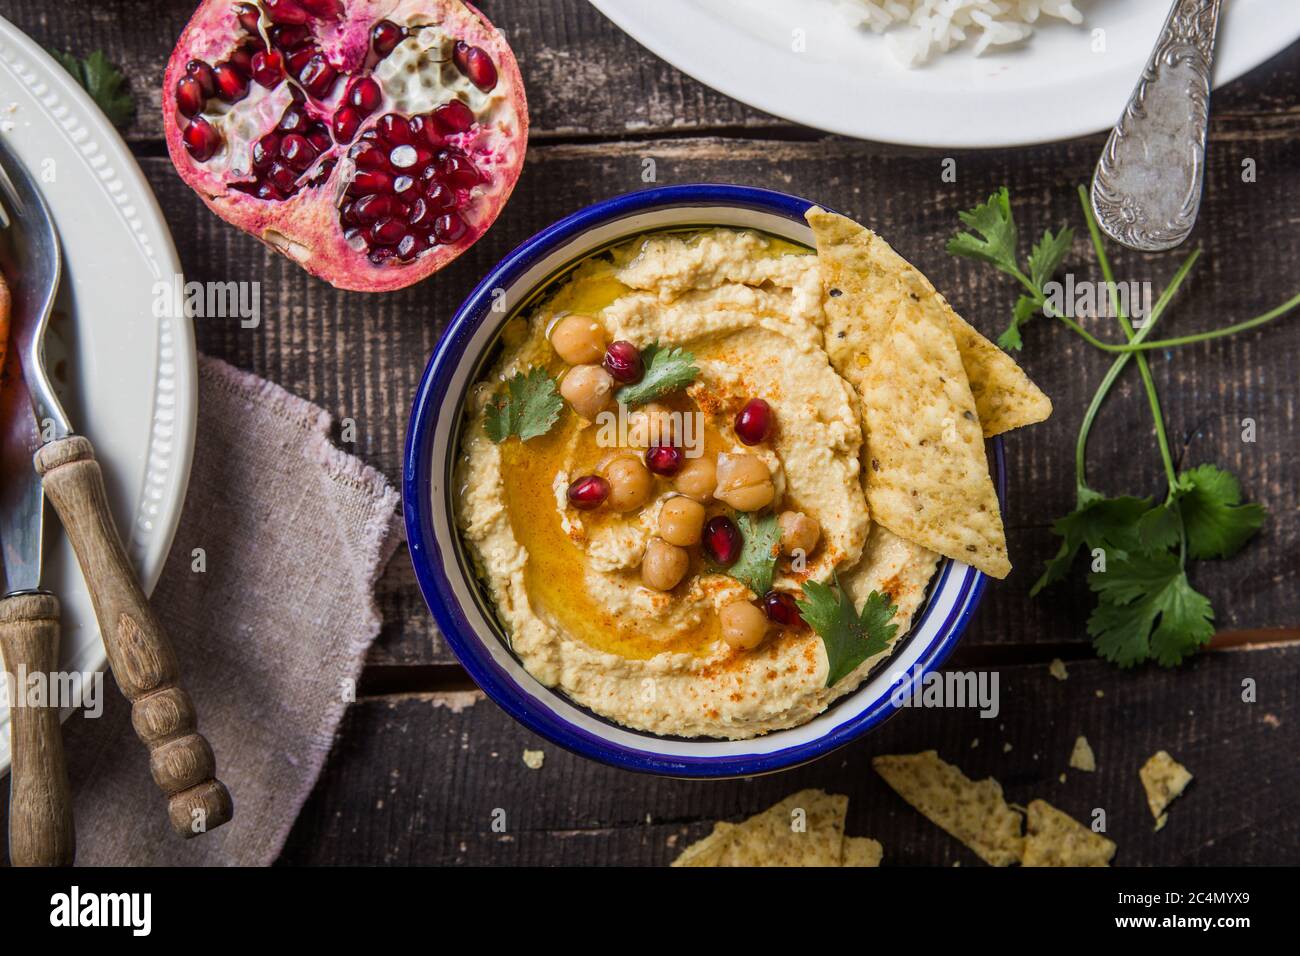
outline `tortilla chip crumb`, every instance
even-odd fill
[[[1063,784],[1067,782],[1067,776],[1063,771],[1059,776],[1059,782]]]
[[[1011,743],[1008,742],[1003,744],[1003,752],[1006,753],[1012,751],[1013,747]]]
[[[935,751],[931,750],[912,755],[883,755],[873,758],[872,765],[877,772],[902,798],[934,823],[964,844],[990,865],[1006,866],[1019,860],[1023,852],[1020,815],[1005,802],[1000,784],[990,778],[975,782],[966,777],[960,769],[940,759]]]
[[[540,750],[532,750],[524,749],[522,756],[522,760],[526,767],[532,770],[539,770],[543,765],[545,757],[544,751]]]
[[[1181,795],[1193,777],[1187,769],[1175,761],[1167,751],[1161,750],[1148,759],[1139,772],[1140,779],[1145,790],[1150,810],[1157,823],[1157,831],[1164,825],[1161,819],[1170,803]]]
[[[1049,671],[1050,675],[1059,681],[1064,681],[1068,679],[1068,670],[1064,662],[1059,658],[1054,658],[1049,665]]]
[[[1089,772],[1095,772],[1096,768],[1095,755],[1086,738],[1080,734],[1076,740],[1069,761],[1069,767],[1076,769]]]
[[[1100,699],[1105,697],[1105,692],[1098,688],[1095,692],[1095,696]]]
[[[1022,865],[1028,867],[1101,867],[1108,866],[1116,851],[1115,843],[1085,826],[1043,800],[1034,800],[1028,805],[1027,828]]]
[[[979,738],[973,738],[970,744],[970,748],[974,749],[978,748],[980,742]]]

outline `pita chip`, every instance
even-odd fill
[[[1027,830],[1022,865],[1028,867],[1107,867],[1116,852],[1116,846],[1112,841],[1090,829],[1044,801],[1034,799],[1027,808]]]
[[[1172,758],[1167,751],[1161,750],[1148,759],[1138,773],[1146,794],[1149,808],[1157,823],[1157,829],[1162,828],[1166,822],[1165,811],[1172,801],[1181,795],[1193,777],[1188,770]]]
[[[766,867],[841,866],[844,858],[844,824],[848,802],[848,797],[809,789],[794,794],[770,808],[738,824],[719,823],[709,836],[687,848],[672,866]],[[861,848],[854,848],[855,857],[862,853]]]

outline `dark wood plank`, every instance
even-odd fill
[[[281,862],[292,864],[665,864],[715,819],[741,819],[806,786],[850,795],[849,834],[874,836],[884,844],[886,865],[979,865],[977,858],[905,805],[870,769],[871,755],[935,749],[973,778],[994,776],[1014,803],[1040,798],[1085,821],[1096,807],[1107,811],[1109,836],[1119,845],[1116,865],[1293,864],[1300,849],[1300,822],[1291,810],[1300,772],[1294,756],[1300,746],[1300,648],[1207,654],[1182,671],[1148,670],[1125,674],[1098,662],[1071,664],[1069,680],[1059,683],[1041,666],[1015,666],[1000,670],[1002,714],[986,720],[969,710],[905,711],[865,738],[809,766],[763,778],[717,782],[673,781],[614,770],[565,752],[531,735],[489,701],[419,695],[363,700],[350,710],[334,752],[285,849]],[[1168,827],[1156,834],[1136,772],[1148,756],[1165,748],[1197,777],[1170,809]],[[1073,741],[1085,734],[1096,752],[1099,770],[1092,774],[1067,769]],[[528,770],[521,761],[524,748],[545,751],[543,769]],[[1242,703],[1242,680],[1258,683],[1258,703]],[[505,812],[506,832],[491,829],[496,811]]]

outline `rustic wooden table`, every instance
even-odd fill
[[[1180,463],[1216,462],[1240,475],[1250,498],[1266,502],[1271,514],[1263,533],[1234,561],[1198,566],[1195,583],[1215,601],[1220,629],[1214,648],[1180,670],[1121,671],[1094,658],[1083,625],[1091,601],[1081,579],[1031,601],[1027,591],[1055,544],[1047,525],[1072,506],[1072,438],[1106,360],[1059,328],[1035,327],[1021,361],[1056,402],[1052,421],[1007,438],[1010,484],[1006,519],[1015,573],[991,587],[950,665],[1000,671],[1003,712],[990,721],[969,710],[908,711],[856,744],[802,769],[758,779],[717,783],[665,780],[615,771],[568,754],[526,732],[474,689],[439,635],[419,595],[404,548],[379,584],[384,627],[323,775],[282,852],[285,864],[663,864],[713,821],[756,812],[799,788],[814,786],[851,795],[849,832],[881,839],[887,864],[971,865],[977,858],[903,804],[868,768],[871,755],[934,748],[974,776],[994,775],[1016,803],[1040,796],[1080,818],[1106,807],[1120,865],[1300,862],[1300,559],[1300,462],[1296,402],[1300,328],[1294,321],[1256,334],[1151,357]],[[923,269],[985,333],[996,334],[1013,304],[1012,283],[943,251],[957,213],[1007,183],[1026,231],[1080,221],[1074,186],[1088,180],[1104,137],[1025,149],[957,153],[957,182],[940,178],[945,153],[832,138],[755,111],[694,82],[645,51],[581,0],[482,3],[515,47],[527,86],[534,133],[523,178],[499,222],[470,252],[434,278],[398,294],[368,297],[336,291],[212,216],[173,172],[162,140],[159,85],[165,61],[194,4],[185,0],[100,0],[94,4],[4,0],[0,12],[50,50],[103,51],[128,72],[139,112],[125,136],[159,197],[190,280],[260,280],[265,321],[256,331],[213,319],[197,326],[200,349],[264,376],[358,424],[354,451],[398,482],[408,403],[444,322],[481,275],[515,244],[560,217],[599,199],[644,187],[642,160],[653,157],[659,184],[717,181],[774,187],[816,199],[868,223]],[[1215,94],[1206,201],[1193,243],[1207,253],[1166,326],[1184,332],[1252,316],[1300,291],[1300,45]],[[1093,438],[1093,482],[1108,491],[1156,490],[1162,473],[1146,439],[1150,420],[1133,373],[1115,393]],[[1154,834],[1136,773],[1147,755],[1166,748],[1197,775],[1162,832]],[[1117,255],[1118,275],[1164,283],[1181,257]],[[1097,752],[1099,772],[1062,774],[1077,734],[1086,734]],[[1092,269],[1091,251],[1081,239],[1070,257],[1081,273]],[[546,751],[540,771],[523,766],[525,748]],[[1065,683],[1047,674],[1054,656],[1070,665]],[[1241,419],[1256,420],[1257,442],[1241,441]],[[1257,702],[1242,702],[1242,681],[1258,683]],[[496,807],[507,811],[507,833],[491,829]],[[1242,181],[1246,159],[1256,163],[1257,182]]]

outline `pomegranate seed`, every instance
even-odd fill
[[[338,18],[339,12],[337,0],[298,0],[299,4],[310,14],[320,19],[333,20]]]
[[[742,548],[742,538],[736,523],[730,518],[724,515],[718,515],[708,520],[705,524],[702,537],[702,547],[706,555],[713,563],[722,567],[728,567],[738,559]]]
[[[453,99],[437,107],[432,114],[435,121],[449,133],[455,133],[467,131],[473,124],[474,120],[474,114],[465,103],[457,99]]]
[[[247,77],[251,71],[253,48],[250,46],[242,46],[233,51],[230,55],[227,61],[230,65],[236,67],[243,76]]]
[[[665,476],[675,475],[681,468],[684,462],[684,457],[680,448],[668,445],[656,445],[647,449],[645,456],[647,468],[653,473]]]
[[[769,435],[772,425],[773,413],[770,405],[762,399],[752,399],[743,406],[734,418],[734,429],[739,439],[746,445],[758,445]]]
[[[432,117],[416,116],[409,119],[409,126],[414,142],[418,143],[422,140],[435,148],[440,147],[442,138]]]
[[[428,248],[428,241],[414,233],[406,233],[396,246],[396,255],[403,261],[409,261],[414,258],[421,252]]]
[[[337,78],[337,72],[326,60],[323,54],[317,54],[311,58],[303,68],[298,77],[299,81],[308,94],[317,99],[323,99],[328,95]]]
[[[285,194],[272,184],[268,182],[259,184],[254,194],[259,198],[265,200],[284,200]]]
[[[394,184],[394,176],[382,170],[358,170],[349,188],[350,193],[360,196],[367,196],[382,193],[392,193]]]
[[[285,111],[277,127],[281,132],[305,132],[308,122],[306,114],[300,110],[290,106]]]
[[[255,5],[248,3],[241,3],[236,5],[237,17],[238,21],[245,31],[254,35],[258,34],[258,27],[260,19],[260,12]]]
[[[176,89],[177,108],[185,117],[192,117],[201,112],[206,99],[199,81],[194,76],[185,76],[178,81]]]
[[[376,110],[382,103],[382,91],[378,83],[372,77],[362,77],[352,83],[349,93],[349,102],[364,116],[368,116]]]
[[[269,19],[276,23],[289,24],[305,24],[309,19],[307,11],[295,0],[264,0],[263,5]]]
[[[435,212],[424,198],[417,198],[411,205],[407,220],[409,225],[423,232],[428,232],[432,230],[435,217]]]
[[[474,85],[484,92],[489,92],[495,87],[498,77],[496,67],[488,54],[479,47],[471,46],[459,40],[453,49],[453,61],[460,72],[469,78]]]
[[[478,183],[480,179],[479,173],[468,159],[462,155],[451,155],[441,169],[444,178],[450,185],[460,188],[469,188]]]
[[[200,83],[205,100],[215,95],[216,85],[211,66],[203,61],[195,59],[188,62],[186,69],[187,73]]]
[[[254,168],[260,171],[267,168],[279,153],[281,139],[278,134],[272,132],[263,136],[253,144],[251,151],[252,160]]]
[[[414,192],[415,182],[410,176],[400,175],[393,180],[393,190],[394,194],[403,199],[409,199],[417,196],[418,194]]]
[[[267,180],[287,194],[293,192],[296,187],[296,175],[292,169],[279,161],[273,163],[267,175]]]
[[[426,187],[425,195],[432,209],[441,212],[456,208],[457,200],[454,192],[444,184],[435,182]]]
[[[379,170],[385,170],[389,169],[387,155],[385,151],[369,143],[363,142],[352,148],[349,154],[359,169]]]
[[[287,58],[287,65],[289,72],[298,79],[309,62],[320,53],[319,49],[313,45],[306,45],[292,51]]]
[[[269,36],[272,44],[281,50],[293,50],[301,46],[309,40],[311,35],[307,27],[302,25],[275,25],[269,31]]]
[[[439,241],[445,243],[452,243],[458,240],[464,233],[466,229],[466,224],[455,212],[449,212],[438,217],[434,226],[434,233]]]
[[[606,351],[603,363],[605,369],[617,381],[624,383],[635,383],[643,377],[644,367],[640,350],[630,342],[620,340],[610,344]]]
[[[350,142],[354,137],[363,119],[356,109],[350,106],[344,106],[333,115],[333,130],[335,139],[342,143]]]
[[[763,598],[763,608],[769,620],[783,627],[790,628],[802,628],[805,624],[800,614],[794,597],[790,593],[774,590],[770,590]]]
[[[414,146],[403,144],[394,147],[389,154],[390,164],[397,169],[410,169],[416,166],[419,160],[419,155]]]
[[[282,54],[276,51],[259,51],[253,55],[251,63],[251,75],[256,82],[268,89],[274,87],[284,79],[284,68]]]
[[[305,135],[308,140],[318,153],[330,149],[333,145],[328,128],[322,122],[315,122]]]
[[[386,218],[404,218],[407,213],[406,207],[393,196],[377,194],[362,197],[354,204],[354,215],[361,224],[371,224]]]
[[[382,247],[373,250],[369,253],[368,258],[371,263],[376,265],[380,265],[387,260],[393,257],[394,253],[391,248]]]
[[[581,477],[570,484],[567,490],[568,501],[574,507],[580,510],[592,510],[600,506],[608,497],[610,490],[609,482],[600,476],[591,475]]]
[[[183,140],[188,152],[197,162],[203,162],[211,158],[217,151],[221,145],[221,137],[214,127],[202,117],[195,117],[183,132]]]
[[[406,233],[405,223],[393,218],[386,218],[380,220],[371,226],[368,235],[372,243],[391,245],[397,243]]]
[[[381,57],[386,57],[406,36],[405,29],[388,20],[381,20],[372,28],[371,37],[374,50]]]
[[[305,170],[316,157],[316,152],[307,139],[299,134],[293,133],[285,136],[282,141],[280,149],[280,155],[290,166],[299,171]]]
[[[390,113],[385,115],[378,121],[377,128],[380,138],[392,145],[408,145],[412,142],[412,138],[409,124],[406,118],[398,114]]]
[[[248,94],[248,82],[246,78],[233,64],[225,63],[217,66],[213,71],[217,88],[217,96],[224,101],[232,103],[242,100]]]
[[[328,158],[318,166],[316,173],[312,176],[310,183],[313,185],[319,185],[325,182],[330,176],[337,162],[336,158]]]

